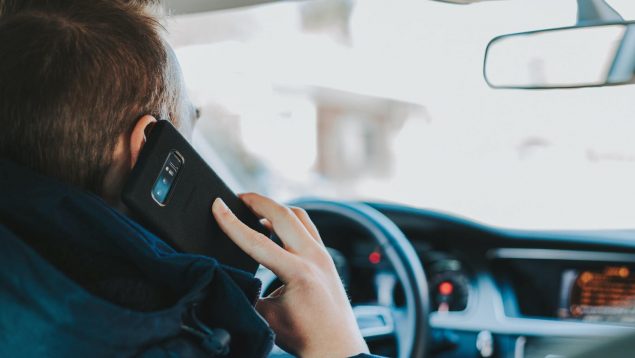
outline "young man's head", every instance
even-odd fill
[[[126,175],[131,168],[144,141],[144,132],[156,118],[165,118],[189,128],[193,112],[184,95],[178,64],[172,51],[161,37],[160,26],[143,6],[154,1],[78,0],[17,1],[0,0],[0,158],[9,159],[72,184],[93,191],[115,204]]]

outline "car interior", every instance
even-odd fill
[[[630,0],[394,0],[315,0],[293,1],[249,0],[165,0],[167,36],[179,59],[192,101],[202,110],[193,140],[198,150],[236,191],[257,191],[306,210],[318,227],[349,295],[360,328],[373,354],[395,357],[630,357],[635,346],[627,336],[635,334],[635,183],[635,77],[635,6]],[[257,271],[266,295],[281,285],[273,273],[262,267]],[[283,350],[275,347],[271,357],[287,356]]]

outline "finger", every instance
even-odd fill
[[[260,222],[264,227],[270,231],[273,231],[273,227],[271,223],[268,219],[261,219]]]
[[[315,241],[299,219],[291,209],[279,204],[271,199],[257,194],[252,193],[240,195],[240,197],[245,203],[255,214],[267,219],[271,222],[274,231],[284,244],[286,248],[293,252],[298,253],[316,246]]]
[[[292,273],[296,271],[295,257],[278,246],[272,241],[264,235],[253,230],[239,220],[219,197],[214,202],[212,208],[213,215],[222,231],[237,245],[246,253],[255,260],[273,272],[284,282],[288,282]]]
[[[290,208],[298,218],[310,234],[317,242],[323,246],[323,243],[317,228],[313,222],[310,218],[308,214],[304,209],[296,207],[290,207]]]

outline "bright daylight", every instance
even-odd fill
[[[210,13],[176,16],[169,21],[170,39],[181,62],[192,100],[202,109],[201,136],[217,154],[239,190],[262,191],[280,200],[311,196],[397,202],[451,213],[496,226],[526,229],[631,229],[635,220],[635,119],[635,86],[542,91],[492,90],[483,79],[482,68],[486,44],[496,35],[576,24],[576,2],[547,0],[486,2],[463,6],[417,0],[316,1],[289,2]],[[585,60],[564,64],[571,73],[587,73],[593,56],[602,61],[604,47],[596,53],[582,50]],[[635,18],[635,4],[627,0],[608,1],[626,18]],[[557,51],[560,38],[554,38],[548,50]]]

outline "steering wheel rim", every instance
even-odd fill
[[[398,349],[398,357],[403,358],[421,358],[425,356],[429,332],[428,318],[429,306],[429,298],[428,287],[425,273],[417,254],[411,243],[393,221],[377,210],[363,203],[345,202],[317,199],[302,199],[289,203],[307,211],[310,216],[312,212],[318,212],[339,215],[353,222],[369,233],[380,247],[385,257],[389,260],[404,291],[406,306],[405,316],[403,321],[408,329],[400,331],[395,329],[394,334],[397,339]]]

